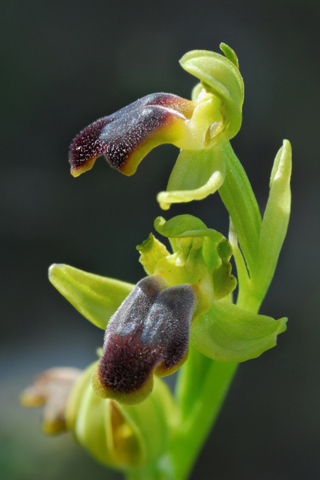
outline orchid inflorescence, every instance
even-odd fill
[[[254,358],[276,345],[278,335],[286,329],[286,318],[275,320],[258,312],[272,279],[287,230],[290,212],[291,146],[286,139],[276,157],[271,174],[269,198],[262,218],[249,181],[229,142],[241,127],[244,87],[236,55],[230,47],[221,43],[223,55],[201,50],[190,51],[179,61],[182,67],[201,81],[194,88],[191,101],[166,92],[148,95],[110,115],[99,119],[80,132],[71,145],[69,156],[72,175],[76,177],[91,169],[99,156],[104,156],[111,166],[126,175],[134,175],[141,160],[155,147],[169,142],[181,149],[165,191],[158,193],[157,200],[164,211],[173,204],[200,200],[218,191],[230,215],[230,229],[228,239],[193,216],[185,214],[166,220],[159,216],[154,223],[155,232],[170,241],[171,251],[152,233],[137,248],[147,276],[134,285],[121,281],[84,272],[68,265],[51,265],[49,272],[50,281],[82,315],[105,332],[103,347],[99,352],[99,360],[84,371],[62,369],[45,372],[22,396],[22,402],[28,406],[45,404],[44,428],[48,433],[71,430],[78,442],[100,461],[123,472],[129,479],[186,479],[198,453],[217,415],[238,363]],[[179,370],[174,396],[160,378]],[[232,254],[237,268],[237,280],[231,272]],[[233,292],[238,283],[237,301],[233,303]]]

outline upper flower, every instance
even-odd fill
[[[218,189],[223,182],[225,166],[216,149],[221,143],[234,137],[241,126],[244,89],[236,55],[227,45],[220,44],[225,56],[208,51],[198,50],[192,51],[183,56],[180,63],[184,69],[202,81],[194,88],[192,101],[167,93],[150,94],[125,107],[113,114],[99,119],[84,129],[74,140],[70,148],[69,158],[72,175],[76,177],[93,167],[96,159],[103,154],[111,166],[126,175],[132,175],[136,170],[141,160],[155,147],[161,144],[170,143],[182,149],[176,167],[171,176],[166,194],[157,198],[162,208],[169,208],[171,203],[203,198]],[[196,177],[197,185],[193,184]],[[190,172],[190,161],[192,165]]]

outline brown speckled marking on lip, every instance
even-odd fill
[[[157,93],[146,96],[110,115],[99,119],[80,132],[72,142],[69,153],[69,161],[71,165],[71,172],[75,177],[92,168],[97,157],[104,155],[112,167],[127,175],[133,174],[141,160],[151,149],[162,143],[169,143],[175,137],[175,132],[170,129],[175,124],[182,124],[193,114],[194,102],[166,93]]]
[[[109,339],[107,347],[99,363],[99,376],[102,383],[106,388],[121,393],[129,393],[137,391],[145,384],[157,362],[160,351],[154,348],[145,346],[139,339],[139,330],[134,333],[126,337],[118,335],[114,335]]]

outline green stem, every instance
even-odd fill
[[[214,361],[204,356],[190,346],[190,351],[188,360],[179,372],[176,395],[181,414],[181,422],[171,444],[169,456],[174,475],[175,480],[186,480],[193,466],[197,456],[211,429],[218,415],[232,380],[237,368],[237,364],[225,363]],[[229,142],[221,145],[221,151],[226,161],[226,174],[225,181],[218,191],[232,219],[249,272],[253,275],[259,252],[259,240],[261,225],[261,218],[258,205],[245,171],[235,154]],[[257,310],[256,301],[252,306],[248,300],[247,304],[248,310]]]
[[[172,480],[175,480],[160,468],[159,469],[157,464],[152,465],[144,465],[141,467],[137,467],[126,473],[125,476],[126,480],[168,480],[172,478]]]
[[[141,470],[134,470],[127,480],[187,480],[201,448],[217,418],[235,373],[238,365],[234,363],[223,363],[209,359],[201,354],[190,345],[189,359],[180,370],[176,390],[176,398],[181,416],[179,424],[173,435],[168,454],[149,470],[146,466]],[[246,279],[242,286],[245,293],[241,296],[241,307],[249,311],[258,312],[261,303],[260,299],[253,295],[252,284],[259,254],[259,244],[261,225],[261,217],[258,205],[249,181],[241,164],[232,149],[231,144],[227,142],[221,146],[221,151],[226,161],[226,172],[225,181],[218,191],[229,213],[236,231],[240,246],[246,263],[243,267],[242,277]],[[246,266],[250,275],[249,279],[245,273]]]
[[[174,469],[174,478],[177,480],[183,480],[187,479],[201,448],[207,437],[218,415],[232,380],[237,368],[237,364],[225,363],[214,361],[206,357],[201,354],[191,346],[188,360],[181,370],[180,370],[176,393],[182,416],[180,425],[174,437],[170,450],[171,463]]]

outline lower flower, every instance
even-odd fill
[[[277,335],[285,330],[286,319],[276,320],[241,309],[230,302],[230,294],[237,284],[231,272],[230,258],[232,253],[231,245],[219,232],[207,228],[202,221],[189,215],[182,215],[167,221],[159,217],[155,223],[156,230],[170,240],[173,252],[169,252],[164,245],[151,234],[146,241],[137,247],[141,255],[140,260],[149,276],[138,282],[136,286],[83,272],[67,265],[53,265],[50,269],[49,277],[54,286],[91,322],[105,330],[105,336],[102,356],[93,375],[92,383],[94,391],[103,398],[109,398],[128,405],[138,404],[149,396],[153,388],[154,376],[163,376],[175,372],[187,358],[190,340],[199,351],[210,358],[225,362],[241,362],[258,356],[268,349],[276,345]]]

